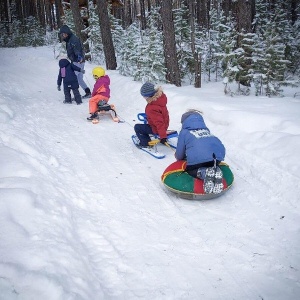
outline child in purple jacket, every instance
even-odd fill
[[[93,76],[96,81],[92,92],[92,96],[89,101],[89,111],[90,115],[91,116],[87,117],[87,120],[91,121],[97,117],[98,106],[99,102],[105,104],[109,101],[110,97],[110,78],[109,76],[105,74],[105,70],[101,67],[95,67],[92,72]]]

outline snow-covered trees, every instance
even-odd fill
[[[300,66],[300,4],[295,0],[247,0],[231,1],[227,0],[191,1],[144,1],[132,0],[108,2],[120,3],[118,7],[108,6],[105,0],[90,1],[84,15],[85,27],[79,34],[88,35],[87,43],[90,50],[85,54],[95,63],[105,65],[109,69],[118,69],[120,73],[140,81],[169,82],[179,85],[183,82],[201,87],[201,80],[223,80],[225,87],[225,93],[236,94],[247,94],[250,87],[255,87],[256,95],[280,95],[283,86],[299,84]],[[75,32],[79,17],[78,10],[75,15],[73,10],[65,9],[63,15],[59,7],[60,1],[56,0],[52,5],[45,8],[47,20],[42,22],[39,13],[44,2],[39,2],[38,9],[33,9],[33,1],[21,1],[27,8],[23,12],[35,11],[36,17],[25,18],[15,6],[20,0],[7,0],[1,7],[0,46],[37,45],[45,43],[42,24],[54,28],[53,22],[58,24],[64,18]],[[78,8],[77,1],[71,0],[71,6]]]

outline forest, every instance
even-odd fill
[[[35,47],[47,45],[52,47],[57,55],[64,51],[64,44],[59,39],[58,32],[61,26],[65,24],[79,37],[84,47],[86,59],[93,63],[102,65],[109,70],[118,70],[121,75],[133,77],[136,81],[174,84],[179,87],[189,83],[200,89],[203,82],[216,81],[224,81],[224,94],[235,95],[248,95],[252,86],[256,95],[275,96],[284,96],[284,87],[300,87],[300,3],[296,0],[141,0],[96,0],[92,1],[84,0],[0,0],[0,47]]]

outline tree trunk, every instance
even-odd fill
[[[45,12],[46,4],[45,6],[45,1],[43,0],[36,0],[36,7],[38,19],[41,26],[45,29],[46,29],[46,23],[45,19],[46,17]]]
[[[30,16],[37,17],[36,9],[35,5],[35,1],[31,0],[27,0],[24,4],[25,18],[28,18]]]
[[[208,29],[208,16],[207,1],[203,0],[197,0],[196,3],[196,8],[197,22],[199,25],[201,29]]]
[[[253,15],[253,2],[248,0],[238,0],[238,1],[234,3],[235,16],[237,23],[237,29],[238,33],[248,33],[252,32],[252,21],[254,16]],[[238,40],[238,45],[240,46],[241,37],[239,37]]]
[[[254,8],[253,6],[255,2],[254,0],[238,0],[238,1],[234,3],[235,19],[236,17],[237,25],[238,37],[237,41],[238,47],[243,47],[242,45],[242,41],[244,37],[244,34],[251,33],[252,31],[252,22],[254,15]],[[242,76],[239,76],[239,83],[245,86],[249,86],[250,85],[249,81],[244,78],[244,80]],[[243,62],[242,67],[244,69],[248,69],[251,67],[251,63],[252,63],[251,59],[247,59],[249,60]],[[246,55],[250,56],[251,54],[248,49],[244,47],[245,52],[249,54]]]
[[[132,24],[131,7],[131,0],[125,0],[124,3],[124,28],[126,29]]]
[[[83,45],[84,51],[85,53],[89,53],[89,45],[87,41],[88,36],[87,35],[84,31],[83,33],[84,27],[79,6],[77,0],[70,0],[70,5],[73,17],[75,28],[76,35],[78,36],[81,41]]]
[[[291,13],[290,11],[292,23],[294,26],[294,24],[297,20],[297,1],[299,0],[292,0],[291,7]]]
[[[224,12],[224,14],[227,18],[228,17],[230,12],[231,12],[232,8],[232,0],[223,0],[221,6]]]
[[[0,21],[4,23],[7,23],[11,21],[10,12],[10,5],[9,0],[5,0],[0,2]]]
[[[167,71],[166,78],[169,82],[177,86],[181,86],[181,82],[178,62],[176,50],[175,36],[175,32],[173,20],[172,7],[172,0],[161,0],[161,10],[160,12],[162,20],[163,28],[163,34],[164,54],[166,67]]]
[[[115,51],[113,43],[110,25],[110,22],[107,8],[107,4],[106,0],[97,0],[97,12],[98,12],[100,28],[103,47],[106,63],[106,69],[111,70],[116,70],[117,66]]]
[[[194,72],[195,80],[194,84],[195,88],[200,88],[201,86],[201,70],[198,68],[200,67],[199,60],[199,56],[197,52],[196,53],[195,40],[195,4],[194,0],[192,0],[188,2],[189,12],[190,16],[189,17],[191,32],[191,51],[193,55],[194,59]]]
[[[144,0],[140,0],[140,12],[141,28],[142,30],[146,29],[146,24],[145,9]]]
[[[50,26],[49,27],[51,31],[54,29],[54,25],[51,13],[51,5],[49,0],[46,0],[45,3],[45,14],[46,22],[46,26]]]
[[[62,13],[62,9],[61,0],[55,0],[55,15],[57,23],[57,27],[60,28],[62,26],[61,17]],[[52,10],[53,12],[53,7]]]

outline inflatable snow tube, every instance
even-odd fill
[[[191,176],[186,172],[184,171],[186,166],[186,161],[176,161],[167,167],[163,173],[161,179],[164,185],[171,191],[177,194],[184,199],[199,200],[212,199],[220,196],[224,194],[232,185],[234,180],[234,176],[232,172],[227,164],[222,161],[219,166],[223,173],[222,184],[223,182],[223,188],[221,192],[217,194],[206,194],[204,191],[203,180]]]

